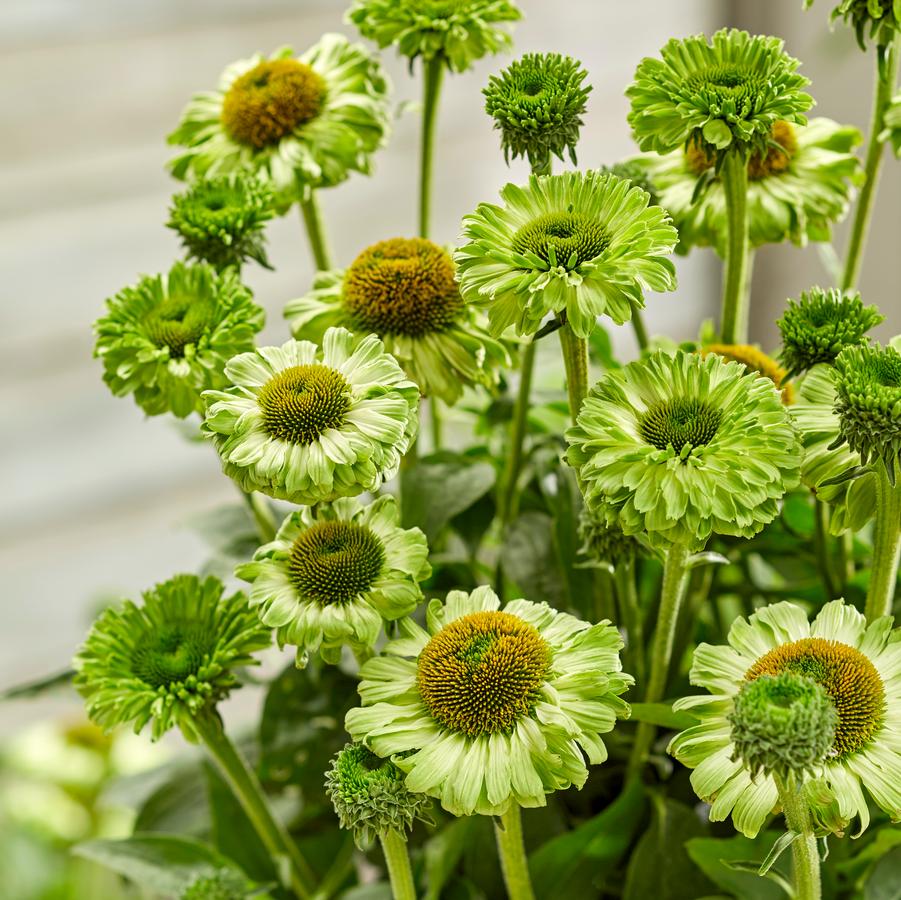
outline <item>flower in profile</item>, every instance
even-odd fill
[[[491,589],[483,585],[470,594],[452,590],[444,603],[435,599],[429,604],[425,630],[408,618],[400,622],[400,636],[362,667],[359,689],[364,706],[350,711],[345,719],[348,732],[380,756],[390,757],[406,775],[406,788],[438,798],[445,809],[456,815],[503,815],[513,803],[527,807],[544,806],[547,793],[584,784],[588,774],[585,763],[599,764],[608,756],[600,735],[613,729],[617,717],[629,716],[629,707],[620,697],[633,680],[621,672],[619,634],[608,621],[593,626],[543,604],[517,599],[500,609],[500,601]]]
[[[85,699],[88,714],[94,722],[106,728],[131,723],[137,733],[150,721],[154,741],[173,726],[178,726],[188,738],[194,737],[193,719],[209,710],[238,686],[235,669],[256,663],[252,653],[271,645],[271,631],[262,625],[242,592],[225,597],[222,583],[212,576],[202,580],[193,575],[178,575],[144,593],[142,607],[127,600],[121,607],[110,607],[99,616],[74,661],[75,685]]]
[[[311,342],[290,340],[280,347],[266,347],[231,358],[224,371],[232,386],[224,391],[205,391],[206,417],[202,430],[213,440],[222,460],[224,471],[246,491],[259,491],[273,497],[307,505],[373,490],[394,476],[418,429],[418,386],[407,380],[397,361],[385,352],[382,342],[373,334],[356,341],[347,329],[331,328],[324,333],[321,349]]]
[[[396,500],[384,495],[365,507],[352,497],[301,509],[287,516],[273,541],[257,549],[252,562],[237,566],[236,575],[251,583],[248,599],[266,625],[277,629],[278,643],[296,645],[299,664],[305,664],[309,654],[320,652],[327,662],[338,662],[343,644],[358,650],[371,649],[376,643],[384,620],[395,620],[412,612],[423,597],[419,584],[431,575],[426,538],[418,528],[402,529]]]
[[[860,47],[865,50],[867,37],[880,46],[890,45],[896,35],[901,29],[901,5],[895,0],[842,0],[833,10],[830,17],[832,21],[842,19],[848,27],[853,27]],[[814,0],[804,0],[805,9],[813,5]]]
[[[223,371],[228,358],[253,347],[254,336],[264,325],[264,313],[233,270],[218,274],[209,266],[176,263],[167,275],[145,276],[136,284],[125,288],[107,302],[107,314],[95,322],[95,356],[103,361],[105,382],[116,396],[134,395],[135,401],[149,416],[170,412],[181,418],[203,409],[201,391],[222,387],[227,383]]]
[[[420,56],[425,64],[437,57],[441,58],[450,70],[461,72],[468,70],[474,61],[509,47],[512,39],[503,25],[521,19],[521,13],[510,0],[356,0],[347,14],[347,20],[355,25],[363,36],[377,43],[380,48],[395,44],[398,52],[412,62]]]
[[[593,171],[531,177],[528,186],[507,185],[500,193],[504,206],[483,203],[462,222],[466,244],[455,253],[460,289],[465,301],[487,308],[492,332],[498,335],[514,324],[518,335],[535,334],[547,313],[563,314],[577,336],[586,338],[594,328],[598,316],[605,314],[619,325],[630,319],[634,307],[644,307],[643,289],[666,291],[675,289],[675,268],[667,256],[676,244],[677,233],[663,209],[649,205],[649,195],[626,180]]]
[[[362,251],[347,270],[320,271],[309,294],[289,302],[283,310],[295,337],[318,340],[328,326],[343,326],[359,334],[375,333],[384,341],[386,350],[394,356],[424,395],[437,396],[449,404],[457,402],[467,384],[495,385],[499,366],[511,364],[507,348],[488,334],[476,310],[464,304],[457,285],[453,260],[445,249],[424,238],[395,238],[378,242]]]
[[[263,229],[274,214],[272,192],[268,184],[247,173],[237,172],[197,181],[184,192],[174,196],[167,225],[178,233],[189,257],[209,263],[220,272],[230,265],[239,269],[247,259],[252,259],[267,268],[271,268],[265,253]]]
[[[895,820],[901,818],[901,791],[896,774],[901,764],[901,746],[897,726],[901,710],[901,643],[889,617],[879,618],[868,626],[863,615],[839,599],[825,604],[811,624],[800,607],[784,601],[760,609],[747,620],[740,617],[731,627],[727,646],[700,645],[695,652],[690,675],[691,684],[710,690],[710,695],[685,697],[674,704],[675,710],[690,710],[700,723],[673,738],[668,751],[693,771],[692,784],[698,796],[711,804],[710,821],[723,821],[731,814],[736,829],[753,838],[777,805],[777,788],[773,776],[790,767],[804,770],[829,786],[845,824],[857,816],[863,832],[870,818],[862,787]],[[830,713],[817,687],[824,691],[834,710]]]
[[[744,365],[712,354],[705,357],[679,350],[672,357],[661,351],[607,374],[590,392],[573,427],[567,433],[569,462],[578,469],[587,504],[610,524],[618,524],[627,536],[647,532],[651,543],[663,547],[676,543],[700,550],[712,534],[752,537],[777,515],[779,499],[798,482],[800,449],[792,423],[778,391],[769,379],[748,375]]]
[[[640,544],[636,538],[625,534],[617,524],[609,524],[601,517],[587,507],[583,507],[580,513],[578,530],[581,546],[578,552],[595,565],[613,571],[618,564],[631,561],[640,552]]]
[[[747,372],[759,376],[769,379],[781,393],[783,403],[788,405],[794,402],[794,390],[792,384],[787,381],[787,372],[773,359],[754,345],[710,343],[701,347],[699,353],[704,356],[715,354],[729,361],[734,361],[743,364]]]
[[[352,831],[356,845],[363,850],[371,845],[375,838],[390,831],[395,831],[405,836],[417,819],[432,823],[430,797],[410,791],[405,782],[405,775],[391,760],[378,757],[362,744],[349,742],[334,758],[326,775],[326,792],[332,802],[342,828]]]
[[[861,166],[853,150],[863,140],[859,130],[817,117],[804,126],[780,120],[772,125],[766,150],[752,149],[748,161],[749,186],[747,194],[749,238],[752,247],[789,240],[802,247],[809,241],[830,241],[832,225],[844,219],[853,196],[853,187],[862,180]],[[715,154],[694,138],[685,146],[661,155],[649,155],[633,161],[646,170],[657,189],[660,203],[670,213],[681,237],[677,252],[686,253],[694,246],[711,246],[723,257],[726,253],[727,216],[726,197],[721,178],[715,174]],[[702,194],[697,195],[698,178],[707,178]]]
[[[302,56],[296,58],[290,48],[279,49],[270,57],[258,55],[235,62],[223,72],[217,90],[196,94],[186,107],[169,143],[187,148],[169,164],[177,178],[211,176],[243,170],[257,173],[272,183],[279,205],[285,207],[314,188],[334,186],[346,179],[351,171],[370,172],[372,153],[384,143],[389,128],[388,83],[377,60],[360,45],[351,45],[342,35],[328,34]]]
[[[709,40],[703,35],[671,40],[661,49],[661,58],[645,58],[638,66],[633,84],[626,90],[632,104],[628,119],[641,150],[666,153],[694,142],[700,147],[713,153],[734,149],[747,154],[756,150],[761,160],[766,160],[773,130],[778,122],[805,124],[804,113],[812,106],[813,100],[803,89],[810,82],[796,72],[799,62],[784,53],[782,41],[774,37],[754,36],[736,29],[721,29]]]
[[[552,155],[562,160],[566,151],[571,161],[576,164],[576,147],[591,86],[582,84],[588,75],[581,63],[569,57],[554,53],[524,55],[496,76],[490,76],[488,88],[483,89],[486,111],[494,120],[496,129],[500,130],[502,147],[505,159],[527,157],[533,168],[548,166]]]
[[[789,300],[787,309],[778,323],[783,345],[781,360],[792,375],[801,373],[820,363],[832,364],[844,348],[867,342],[866,333],[884,320],[876,306],[864,306],[857,292],[845,294],[835,289],[825,290],[814,286],[810,291],[801,293],[799,300]]]

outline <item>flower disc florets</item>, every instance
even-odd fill
[[[202,409],[201,391],[222,387],[228,382],[222,372],[229,357],[252,348],[254,336],[264,325],[264,311],[252,302],[252,296],[233,270],[218,275],[210,266],[177,264],[166,275],[144,276],[136,285],[125,288],[107,302],[108,314],[94,322],[96,337],[95,355],[103,361],[105,382],[116,396],[134,395],[135,401],[149,416],[170,412],[182,418]]]
[[[666,213],[659,207],[649,207],[649,195],[626,180],[594,171],[585,173],[571,172],[555,176],[533,176],[525,188],[509,184],[500,192],[505,205],[482,204],[463,222],[465,244],[455,255],[461,292],[466,301],[487,309],[492,333],[499,335],[513,324],[518,334],[534,334],[549,313],[564,314],[575,334],[586,338],[604,313],[620,325],[631,318],[633,308],[644,306],[643,289],[662,291],[675,289],[675,269],[667,257],[678,237]]]
[[[662,352],[609,373],[590,391],[574,427],[567,432],[569,462],[579,470],[587,504],[598,516],[632,536],[646,531],[651,542],[662,546],[679,542],[699,550],[713,533],[752,537],[777,515],[779,499],[797,483],[801,448],[781,397],[769,380],[748,375],[744,366],[711,353],[706,358],[679,350],[673,357]]]
[[[714,154],[733,149],[747,155],[757,153],[760,161],[768,158],[772,133],[777,123],[805,123],[803,113],[812,106],[812,98],[802,90],[809,82],[795,72],[800,63],[783,52],[783,42],[777,38],[751,35],[735,29],[721,29],[709,41],[703,35],[669,41],[661,52],[661,59],[646,58],[639,64],[634,81],[627,91],[633,105],[628,119],[640,148],[665,153],[694,142],[702,152]]]
[[[411,830],[416,819],[432,823],[430,799],[426,795],[410,792],[405,783],[405,775],[391,760],[378,757],[361,744],[348,743],[334,758],[326,775],[326,791],[332,803],[342,828],[352,830],[357,846],[364,850],[377,836],[393,831],[404,835]]]
[[[505,159],[527,157],[533,168],[547,166],[552,155],[562,159],[565,151],[573,163],[577,163],[575,150],[591,86],[582,85],[588,74],[577,60],[554,53],[541,54],[527,54],[513,63],[498,76],[490,76],[488,87],[484,89],[486,111],[494,120],[495,126],[501,133],[501,141]]]
[[[864,306],[858,293],[843,294],[834,288],[826,291],[816,286],[807,292],[802,292],[798,301],[790,300],[783,316],[777,323],[782,337],[783,347],[781,359],[792,375],[808,370],[818,363],[833,363],[842,350],[865,342],[867,332],[885,319],[875,306]]]
[[[729,718],[735,758],[741,759],[755,779],[761,772],[786,778],[791,775],[801,776],[813,770],[825,761],[833,745],[838,715],[825,689],[813,679],[786,670],[777,675],[762,675],[748,682],[735,697],[733,710]]]
[[[263,231],[265,225],[274,215],[272,190],[266,183],[253,176],[243,173],[234,174],[199,180],[183,193],[174,196],[167,225],[179,234],[189,257],[209,263],[220,272],[230,265],[239,269],[246,259],[252,259],[266,267],[270,267],[264,250]]]
[[[395,44],[398,52],[412,62],[419,56],[426,63],[439,56],[452,71],[463,72],[470,68],[474,61],[509,47],[512,42],[509,33],[498,25],[519,20],[522,14],[510,0],[355,0],[346,18],[357,26],[363,36],[374,41],[382,48]]]
[[[792,385],[786,381],[788,374],[776,361],[755,346],[742,344],[713,344],[704,345],[700,350],[701,355],[705,356],[713,353],[725,359],[743,364],[748,372],[769,379],[781,392],[783,403],[790,404],[794,401],[794,391]]]
[[[359,689],[364,706],[347,714],[346,729],[380,756],[390,756],[406,774],[406,788],[439,798],[444,808],[457,815],[504,813],[513,802],[526,807],[544,805],[546,793],[584,783],[587,776],[583,754],[595,765],[607,757],[600,734],[611,730],[617,717],[628,715],[628,707],[619,697],[633,680],[622,673],[618,654],[623,642],[608,621],[592,626],[544,605],[515,599],[502,610],[497,596],[486,586],[469,593],[452,591],[445,604],[433,599],[428,608],[425,631],[410,619],[401,620],[399,637],[385,647],[384,655],[363,664]]]
[[[848,26],[853,27],[860,47],[865,50],[868,37],[880,46],[889,45],[901,28],[901,4],[896,0],[842,0],[831,13],[831,21],[842,19]],[[814,0],[805,0],[804,5],[806,9],[813,4]]]
[[[193,733],[192,719],[212,707],[238,685],[234,669],[256,663],[251,654],[270,645],[270,630],[261,625],[242,592],[223,598],[223,585],[213,576],[202,581],[192,575],[179,575],[143,594],[143,607],[128,601],[101,614],[74,660],[76,687],[85,698],[89,717],[104,728],[129,722],[137,733],[150,721],[154,740],[176,724],[190,737]]]

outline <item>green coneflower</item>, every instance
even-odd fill
[[[790,406],[794,401],[794,389],[791,383],[787,382],[788,374],[776,361],[755,346],[742,344],[726,344],[713,343],[703,345],[699,351],[703,357],[713,353],[727,360],[742,363],[748,372],[769,379],[780,391],[783,403]]]
[[[95,355],[103,361],[105,382],[116,396],[134,395],[135,401],[149,416],[172,412],[181,419],[202,408],[201,391],[222,387],[227,383],[223,370],[229,357],[252,348],[255,334],[264,326],[264,311],[252,302],[252,295],[233,270],[219,275],[209,266],[176,263],[167,275],[145,276],[136,285],[125,288],[107,302],[108,313],[93,324],[96,335]]]
[[[591,85],[582,85],[588,74],[577,60],[554,53],[542,54],[527,54],[514,62],[498,76],[490,76],[488,87],[484,89],[486,111],[494,120],[496,129],[500,130],[502,147],[507,163],[512,158],[527,157],[533,169],[544,171],[549,165],[552,154],[562,160],[565,152],[573,163],[577,163],[575,150]]]
[[[449,252],[425,238],[397,238],[381,241],[362,251],[348,269],[319,272],[309,293],[286,304],[284,312],[295,337],[318,340],[328,326],[344,326],[359,334],[375,333],[384,341],[386,350],[394,356],[425,396],[437,396],[450,405],[458,401],[466,385],[495,385],[499,367],[511,364],[506,346],[489,335],[475,309],[464,304],[455,280],[455,267]]]
[[[241,170],[255,172],[271,182],[280,206],[287,207],[294,199],[305,199],[313,188],[333,186],[346,179],[351,171],[370,172],[372,153],[384,143],[389,127],[388,82],[376,58],[359,45],[351,45],[342,35],[328,34],[302,56],[296,58],[290,48],[279,49],[270,57],[259,55],[237,61],[224,70],[216,90],[195,95],[185,109],[178,127],[169,137],[169,143],[187,148],[169,164],[176,178],[212,176]]]
[[[469,242],[455,253],[461,293],[466,301],[487,308],[492,333],[499,335],[513,324],[520,335],[536,333],[548,313],[563,314],[576,336],[587,338],[601,314],[620,324],[630,319],[634,307],[644,307],[643,289],[666,291],[675,289],[675,269],[666,255],[673,249],[678,236],[664,210],[650,206],[647,193],[616,177],[595,172],[571,172],[553,176],[533,176],[524,188],[509,183],[500,193],[505,206],[482,204],[463,221],[464,236]]]
[[[143,606],[127,601],[120,607],[109,607],[97,620],[74,660],[76,687],[85,699],[90,719],[106,728],[128,724],[137,732],[150,722],[154,741],[175,724],[189,739],[195,736],[194,720],[239,686],[234,669],[256,663],[252,653],[271,645],[271,631],[262,625],[242,592],[225,597],[222,582],[211,576],[202,581],[193,575],[178,575],[143,594]]]
[[[265,253],[263,228],[274,215],[272,190],[264,181],[242,172],[199,180],[184,192],[173,197],[168,226],[177,232],[189,257],[209,263],[220,272],[230,265],[239,269],[247,259],[252,259],[267,268],[271,268]]]
[[[395,44],[398,52],[412,62],[420,57],[425,64],[438,56],[452,71],[465,72],[475,60],[507,48],[511,43],[510,34],[501,26],[521,19],[521,13],[510,0],[356,0],[347,14],[348,20],[357,26],[363,36],[374,41],[382,48]]]
[[[658,189],[653,175],[642,158],[624,160],[613,164],[600,167],[599,171],[603,174],[609,174],[624,180],[630,181],[633,185],[642,189],[649,195],[649,205],[661,205]]]
[[[609,524],[585,506],[580,512],[578,532],[581,543],[580,553],[594,563],[612,570],[620,563],[632,561],[641,547],[635,537],[624,534],[621,528],[615,524]]]
[[[419,391],[374,334],[357,341],[347,329],[331,328],[324,333],[321,349],[309,341],[289,341],[280,347],[267,347],[233,357],[224,370],[233,387],[225,391],[205,391],[206,417],[202,431],[212,439],[222,459],[224,471],[246,491],[257,491],[298,504],[311,504],[373,490],[395,475],[416,433]]]
[[[865,50],[867,37],[880,46],[889,45],[901,29],[901,2],[897,0],[842,0],[833,10],[830,17],[832,21],[842,19],[846,24],[854,29],[859,46]],[[804,9],[811,7],[815,0],[804,0]]]
[[[287,516],[273,541],[259,548],[252,562],[238,566],[235,574],[251,583],[250,602],[266,625],[276,628],[279,642],[296,645],[299,664],[305,664],[308,654],[319,652],[329,662],[338,662],[343,644],[359,650],[372,649],[381,631],[383,620],[394,620],[412,612],[423,597],[419,583],[430,576],[426,538],[418,528],[402,529],[395,498],[384,495],[365,507],[352,497],[300,510]]]

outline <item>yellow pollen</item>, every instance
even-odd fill
[[[789,122],[777,121],[771,130],[769,137],[771,143],[764,158],[757,152],[752,153],[748,163],[748,175],[750,180],[760,180],[769,176],[781,174],[787,170],[798,149],[797,139],[794,128]],[[716,162],[716,154],[696,135],[690,141],[685,150],[685,157],[687,168],[697,176],[713,168]]]
[[[773,359],[754,346],[741,344],[718,344],[714,343],[703,347],[698,351],[705,357],[712,353],[731,361],[742,363],[749,371],[772,381],[781,391],[783,404],[788,405],[794,403],[794,388],[790,382],[784,382],[788,372]]]

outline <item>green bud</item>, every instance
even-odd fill
[[[578,533],[581,541],[580,553],[586,557],[595,565],[613,570],[620,562],[627,562],[634,558],[640,547],[638,540],[634,537],[625,535],[618,525],[608,525],[599,517],[584,507],[580,514]]]
[[[209,875],[201,876],[192,881],[182,892],[179,896],[179,900],[244,900],[248,895],[248,886],[246,880],[239,873],[228,870],[221,870]]]

